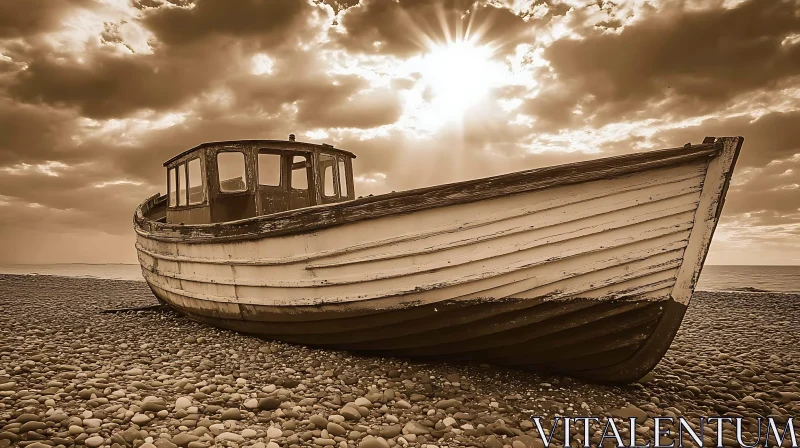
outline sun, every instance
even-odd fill
[[[492,59],[494,51],[487,45],[480,45],[472,41],[462,40],[439,45],[433,45],[418,61],[418,70],[421,76],[420,80],[430,98],[429,111],[432,120],[440,121],[463,117],[468,108],[476,104],[487,96],[493,86],[501,84],[507,72],[502,64]]]

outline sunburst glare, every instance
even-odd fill
[[[475,45],[470,42],[463,41],[436,47],[423,57],[421,63],[422,80],[431,89],[434,100],[440,101],[449,109],[460,112],[485,96],[491,85],[503,76],[503,67],[491,61],[492,50],[486,46]]]
[[[419,105],[418,116],[421,125],[428,128],[436,128],[448,122],[460,120],[468,109],[487,97],[492,87],[502,85],[508,76],[508,69],[504,64],[493,59],[493,49],[488,45],[482,45],[472,40],[460,40],[441,44],[431,45],[426,53],[409,61],[411,68],[421,75],[419,87],[423,102]]]

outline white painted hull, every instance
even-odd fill
[[[604,380],[631,381],[652,368],[669,345],[691,295],[708,247],[741,140],[725,139],[717,155],[629,174],[405,213],[348,222],[318,230],[258,238],[197,242],[190,238],[159,238],[157,231],[137,226],[137,250],[145,279],[160,299],[192,318],[223,327],[294,342],[403,355],[423,355],[487,361],[563,371]],[[627,366],[636,356],[648,358]]]

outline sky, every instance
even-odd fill
[[[356,195],[377,194],[625,153],[700,143],[705,136],[745,136],[745,142],[707,262],[711,264],[800,264],[800,0],[631,1],[525,0],[514,1],[364,0],[29,0],[0,3],[0,263],[136,263],[131,213],[142,200],[165,189],[164,160],[202,142],[237,139],[286,139],[291,132],[301,141],[331,144],[358,154],[354,164]]]

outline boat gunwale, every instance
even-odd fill
[[[153,195],[138,206],[133,217],[135,232],[141,236],[161,242],[201,243],[243,241],[281,236],[301,234],[347,223],[453,205],[475,202],[504,196],[604,179],[610,179],[666,166],[677,166],[705,158],[714,158],[723,148],[722,141],[608,157],[572,163],[544,167],[487,177],[373,196],[337,203],[320,205],[221,223],[180,225],[153,221],[144,215],[152,206],[164,197],[159,194]]]

